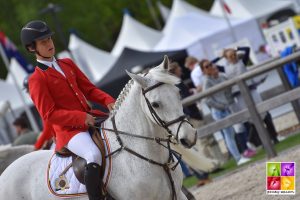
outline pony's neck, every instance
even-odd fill
[[[118,130],[133,134],[151,137],[158,137],[162,138],[166,137],[164,131],[161,127],[151,121],[145,114],[141,105],[141,101],[145,101],[142,96],[140,87],[135,82],[134,84],[129,92],[126,96],[115,115],[116,126]],[[168,158],[168,152],[165,148],[153,141],[126,136],[121,135],[124,145],[125,145],[147,157],[162,163],[166,162]]]
[[[140,86],[136,83],[134,83],[127,95],[124,98],[117,112],[116,113],[116,122],[118,126],[124,130],[134,132],[140,135],[141,134],[152,134],[152,131],[157,131],[158,126],[153,125],[152,121],[147,118],[144,113],[141,105],[141,101],[143,101],[141,94],[141,90]],[[142,132],[138,133],[139,129]]]

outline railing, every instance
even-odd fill
[[[293,54],[284,58],[277,58],[272,60],[253,67],[251,70],[241,75],[209,89],[200,93],[193,95],[182,100],[184,106],[190,105],[200,100],[224,89],[232,86],[236,84],[238,85],[247,107],[241,111],[233,114],[221,120],[210,123],[198,129],[198,137],[202,137],[213,133],[226,127],[231,126],[237,123],[249,120],[253,122],[258,132],[260,138],[269,158],[276,157],[276,152],[272,144],[268,133],[264,126],[263,122],[260,116],[262,114],[265,112],[284,104],[291,102],[299,122],[300,120],[300,107],[297,101],[300,97],[300,88],[290,90],[291,88],[281,68],[285,64],[296,60],[300,60],[300,51]],[[283,83],[284,90],[286,91],[281,94],[271,98],[258,104],[254,102],[250,92],[245,82],[246,80],[250,79],[274,69],[276,69]]]

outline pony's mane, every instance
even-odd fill
[[[151,69],[146,76],[147,78],[147,75],[151,75],[151,78],[159,82],[160,82],[173,85],[178,84],[180,81],[180,79],[169,73],[167,70],[162,68],[163,67],[155,67]],[[132,79],[130,80],[129,80],[127,84],[126,84],[117,98],[116,103],[115,101],[114,109],[112,112],[113,116],[120,107],[122,103],[125,99],[131,88],[134,82]],[[145,76],[145,74],[142,74],[142,76]]]
[[[114,108],[112,112],[113,116],[115,114],[118,109],[119,109],[121,105],[128,93],[130,89],[134,82],[132,79],[130,80],[129,80],[127,84],[124,87],[117,98],[115,103]]]

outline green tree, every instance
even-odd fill
[[[34,56],[27,53],[21,44],[20,37],[20,31],[23,25],[29,21],[35,19],[46,20],[50,27],[56,32],[54,23],[51,14],[41,14],[40,11],[50,3],[61,5],[62,10],[56,14],[60,22],[63,33],[67,39],[71,30],[76,32],[81,38],[99,48],[107,51],[111,50],[118,36],[122,23],[124,9],[127,9],[135,19],[151,27],[155,27],[154,23],[147,5],[146,0],[90,0],[86,1],[80,0],[51,0],[28,0],[24,1],[16,0],[4,1],[6,0],[0,0],[0,6],[2,9],[0,13],[0,31],[3,31],[17,46],[23,55],[25,55],[29,62],[34,63]],[[209,0],[188,0],[186,1],[200,8],[208,10],[210,7],[213,1]],[[64,49],[61,40],[56,33],[54,37],[57,52],[58,52]],[[1,60],[0,62],[0,78],[6,78],[6,70]],[[171,9],[172,0],[161,0],[162,3]],[[159,0],[152,0],[153,5],[156,7],[156,3]],[[158,9],[156,8],[156,14],[159,15]]]

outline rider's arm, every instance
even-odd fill
[[[37,150],[41,149],[44,144],[53,137],[54,137],[55,132],[54,131],[52,127],[53,126],[48,123],[44,122],[43,121],[44,128],[43,126],[43,130],[35,144],[35,146],[34,144],[36,150]]]

